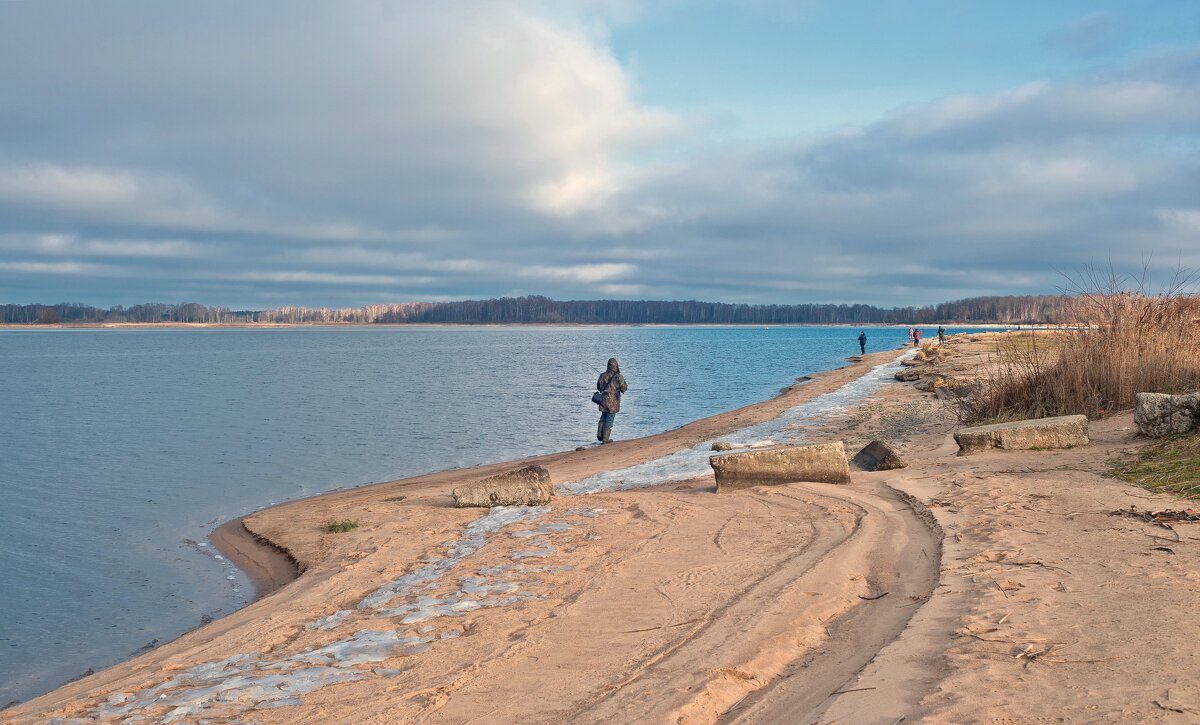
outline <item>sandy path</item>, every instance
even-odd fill
[[[941,534],[924,508],[875,478],[854,485],[853,489],[866,489],[867,495],[844,489],[848,495],[855,496],[872,515],[864,517],[860,560],[850,547],[838,552],[833,570],[814,574],[833,577],[840,568],[865,563],[871,596],[885,595],[879,599],[865,601],[826,625],[827,636],[816,649],[789,663],[773,681],[724,714],[723,722],[813,722],[830,704],[836,693],[885,646],[896,639],[938,583]]]
[[[1173,497],[1155,495],[1101,475],[1108,459],[1135,444],[1130,414],[1091,424],[1092,445],[1074,450],[1019,453],[997,452],[959,458],[950,440],[928,440],[929,452],[914,457],[920,467],[887,478],[890,484],[913,492],[928,503],[947,533],[941,583],[901,639],[892,644],[849,687],[875,688],[840,697],[826,713],[822,722],[890,722],[902,714],[909,720],[962,723],[1115,722],[1200,722],[1200,659],[1195,646],[1200,634],[1196,605],[1200,591],[1200,531],[1194,523],[1169,530],[1113,513],[1134,506],[1142,510],[1178,509],[1189,504]]]
[[[1195,507],[1195,503],[1148,491],[1104,476],[1109,460],[1146,442],[1135,436],[1130,413],[1091,423],[1091,445],[1062,451],[996,451],[959,458],[949,434],[956,426],[950,410],[923,422],[918,433],[902,444],[911,468],[872,475],[922,500],[946,533],[940,583],[901,636],[887,646],[844,690],[857,690],[834,698],[817,723],[935,722],[940,723],[1200,723],[1200,619],[1195,608],[1200,590],[1200,524],[1179,524],[1171,531],[1115,512],[1135,506],[1141,511]],[[892,410],[914,410],[911,387],[895,385],[880,396],[882,419]],[[989,349],[987,345],[962,345],[966,360],[945,367],[969,371]]]

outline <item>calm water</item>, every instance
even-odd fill
[[[253,592],[247,580],[206,546],[206,535],[220,522],[264,506],[341,487],[573,448],[593,441],[597,415],[588,398],[608,356],[618,356],[630,386],[613,437],[630,438],[674,428],[687,421],[768,398],[801,375],[835,367],[856,350],[857,328],[294,328],[278,330],[64,330],[0,332],[0,604],[0,703],[28,698],[92,668],[98,669],[244,605]],[[903,329],[868,329],[870,351],[894,348],[906,337]]]

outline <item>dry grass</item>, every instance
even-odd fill
[[[1098,292],[1081,293],[1071,299],[1076,328],[1055,333],[1016,333],[1005,336],[981,393],[965,401],[961,413],[965,420],[978,421],[1080,414],[1096,417],[1132,407],[1137,392],[1181,392],[1200,389],[1200,299],[1184,290],[1187,284],[1179,283],[1158,294],[1121,290],[1118,278],[1112,277]]]
[[[1154,491],[1175,493],[1194,499],[1200,499],[1200,435],[1191,435],[1154,442],[1113,463],[1110,473],[1120,479],[1140,484]]]

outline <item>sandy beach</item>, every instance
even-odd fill
[[[876,437],[892,442],[910,466],[886,472],[854,471],[849,485],[794,483],[716,495],[710,474],[643,488],[557,496],[547,508],[454,509],[448,492],[461,483],[535,462],[560,484],[649,461],[765,421],[849,384],[900,353],[877,352],[790,388],[776,398],[655,436],[516,462],[430,474],[287,503],[227,523],[212,540],[246,571],[265,594],[251,605],[147,653],[0,713],[1,722],[678,722],[1193,722],[1200,717],[1200,660],[1192,646],[1200,627],[1193,610],[1200,585],[1200,528],[1166,529],[1119,511],[1181,508],[1180,501],[1102,476],[1111,457],[1139,445],[1128,413],[1091,423],[1092,445],[1057,451],[999,451],[959,457],[951,433],[959,426],[952,405],[905,382],[884,383],[867,402],[820,420],[814,440],[842,440],[851,454]],[[938,374],[969,379],[985,364],[993,344],[983,335],[955,339]],[[326,521],[356,520],[353,531],[329,533]]]

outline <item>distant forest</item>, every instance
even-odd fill
[[[410,323],[495,324],[544,323],[589,324],[905,324],[963,323],[1052,324],[1063,322],[1069,298],[1057,295],[976,297],[924,307],[883,308],[862,304],[749,305],[690,301],[634,301],[624,300],[558,301],[539,296],[470,301],[365,305],[360,308],[326,308],[280,307],[256,311],[238,311],[193,303],[175,304],[152,303],[104,309],[77,303],[18,305],[0,305],[0,322],[11,324],[104,323],[317,323],[398,324]]]

